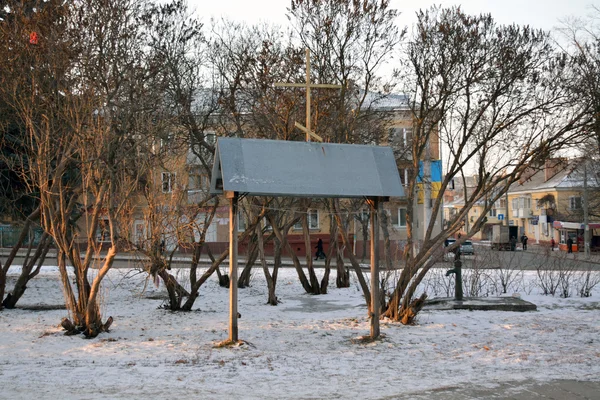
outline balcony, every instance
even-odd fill
[[[517,210],[516,217],[519,218],[531,218],[533,215],[533,210],[532,212],[531,208],[520,208],[518,209]]]

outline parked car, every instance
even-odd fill
[[[474,255],[474,248],[473,244],[471,240],[465,240],[460,246],[460,251],[461,255]],[[449,238],[445,240],[444,245],[445,248],[444,257],[446,259],[454,257],[454,253],[447,250],[446,248],[452,245],[457,241],[453,238]]]
[[[460,250],[461,254],[466,255],[474,255],[474,248],[473,243],[469,240],[465,240],[460,247]]]
[[[447,238],[444,242],[444,256],[443,254],[444,260],[447,260],[451,258],[454,258],[455,254],[454,251],[450,251],[449,252],[448,247],[452,245],[456,242],[456,239],[452,238]]]

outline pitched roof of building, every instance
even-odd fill
[[[513,183],[509,191],[510,194],[525,192],[556,190],[575,188],[583,188],[583,163],[581,159],[572,159],[570,160],[565,160],[563,164],[556,168],[550,171],[546,168],[542,168],[520,182]],[[592,163],[588,163],[588,185],[592,187],[597,187],[598,183],[596,179],[592,179],[593,174],[599,169]]]

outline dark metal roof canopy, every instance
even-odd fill
[[[393,153],[390,147],[325,143],[233,138],[218,138],[212,173],[211,194],[221,194],[225,191],[244,193],[252,195],[305,197],[337,197],[341,198],[370,197],[403,197],[404,194]]]

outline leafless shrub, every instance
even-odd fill
[[[454,287],[455,289],[454,278],[446,276],[446,270],[441,268],[435,268],[431,269],[429,273],[422,283],[423,291],[424,292],[429,294],[433,297],[452,297],[454,294]]]
[[[578,283],[577,281],[578,288],[577,292],[579,293],[580,297],[591,297],[593,288],[600,283],[600,271],[594,271],[589,267],[586,271],[581,271],[578,277]]]
[[[576,279],[575,268],[573,264],[565,263],[558,263],[559,267],[558,269],[560,289],[560,297],[567,298],[572,296],[572,290]]]
[[[481,268],[471,268],[469,269],[463,269],[463,285],[464,295],[468,297],[488,297],[491,293],[492,279],[489,273],[485,270]]]
[[[557,293],[562,297],[570,297],[572,293],[573,282],[575,274],[575,269],[574,264],[567,262],[566,258],[566,254],[560,254],[551,256],[549,254],[539,258],[535,261],[538,280],[537,284],[542,289],[542,294],[555,296]]]
[[[495,270],[498,284],[498,292],[504,294],[508,293],[510,291],[516,291],[516,286],[522,277],[522,270],[517,261],[516,263],[516,252],[510,252],[502,255],[506,256],[503,258],[504,262],[498,262],[499,268]]]

